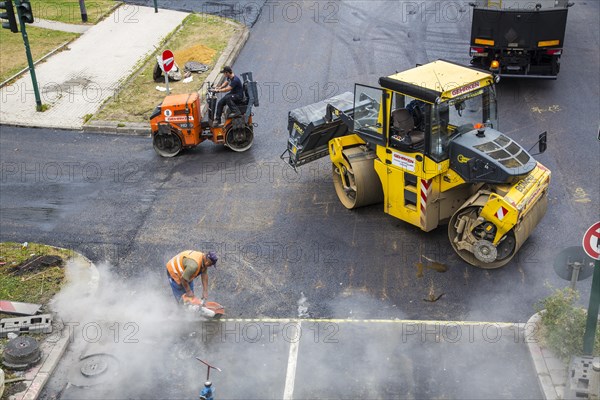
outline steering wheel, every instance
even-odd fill
[[[466,107],[465,102],[463,101],[460,102],[455,104],[455,108],[459,116],[462,117],[462,112]]]

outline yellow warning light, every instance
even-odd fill
[[[474,42],[475,42],[475,44],[491,46],[494,46],[495,43],[494,40],[490,40],[486,39],[476,38]]]
[[[549,40],[545,41],[539,41],[538,43],[538,47],[557,46],[561,43],[560,42],[559,40]]]
[[[493,69],[499,69],[500,65],[499,61],[495,60],[494,59],[491,63],[490,68]]]

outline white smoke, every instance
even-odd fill
[[[89,269],[77,262],[69,262],[66,268],[68,282],[50,305],[67,327],[71,336],[70,351],[82,358],[95,354],[108,354],[118,360],[118,368],[106,372],[107,382],[102,381],[103,376],[97,379],[89,379],[91,386],[81,385],[88,380],[77,375],[80,365],[74,362],[69,381],[76,386],[74,397],[91,398],[158,398],[173,397],[188,398],[197,396],[201,382],[197,379],[205,369],[193,357],[202,353],[201,343],[188,344],[189,339],[202,323],[200,317],[177,307],[165,275],[143,274],[138,278],[123,279],[113,272],[109,265],[99,265],[98,270],[100,275],[97,290],[93,291],[90,287],[94,279]],[[163,379],[174,384],[156,385]],[[164,392],[156,393],[156,386],[164,388]]]

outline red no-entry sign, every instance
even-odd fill
[[[164,71],[168,73],[173,67],[174,65],[174,56],[171,50],[165,50],[162,55],[163,67]]]
[[[591,226],[584,235],[582,242],[583,247],[586,253],[592,258],[596,260],[600,260],[600,221]]]

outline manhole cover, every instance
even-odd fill
[[[24,370],[36,363],[41,359],[41,353],[38,342],[34,338],[27,336],[20,336],[9,341],[6,346],[3,353],[3,364],[7,367],[14,370]]]
[[[109,383],[119,375],[119,361],[112,355],[104,353],[97,353],[85,357],[73,366],[69,375],[69,382],[74,386],[83,388],[105,383]]]
[[[81,367],[81,372],[84,376],[89,377],[94,377],[100,375],[104,373],[108,370],[108,362],[106,361],[104,356],[100,355],[95,355],[85,360],[84,364]]]

